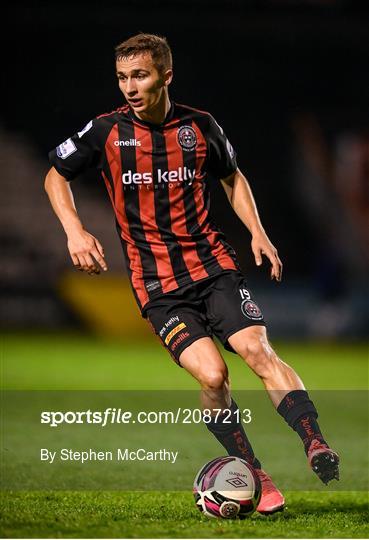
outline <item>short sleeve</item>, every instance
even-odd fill
[[[101,156],[101,145],[99,141],[99,132],[98,120],[94,119],[89,122],[82,130],[76,133],[58,146],[49,153],[49,160],[58,172],[68,180],[72,180],[81,173],[91,167],[98,167]]]
[[[208,136],[209,158],[209,171],[215,176],[219,178],[226,178],[236,171],[237,167],[236,154],[231,144],[227,138],[223,130],[210,114],[210,120]]]

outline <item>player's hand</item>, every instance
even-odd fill
[[[68,234],[68,249],[74,265],[78,270],[87,272],[89,275],[100,274],[100,269],[107,272],[108,268],[105,260],[103,248],[99,241],[92,235],[83,229],[81,229]]]
[[[262,255],[265,255],[269,260],[271,264],[271,279],[276,279],[279,283],[282,279],[282,272],[283,266],[278,254],[277,250],[270,241],[266,234],[263,232],[254,235],[252,239],[251,245],[252,249],[255,259],[256,265],[259,266],[262,264]]]

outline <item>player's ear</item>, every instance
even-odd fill
[[[169,69],[164,72],[164,83],[167,87],[172,82],[173,76],[173,70],[171,69]]]

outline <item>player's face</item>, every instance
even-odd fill
[[[155,113],[163,104],[167,98],[167,94],[166,90],[172,79],[172,71],[168,69],[165,73],[161,74],[155,66],[150,53],[147,53],[118,60],[116,63],[116,70],[119,83],[119,87],[127,101],[137,116],[143,119],[149,119],[156,116]]]

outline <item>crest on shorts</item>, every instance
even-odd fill
[[[253,320],[259,320],[263,318],[262,312],[261,311],[259,307],[253,301],[249,300],[244,300],[241,305],[241,310],[244,315],[249,318]]]
[[[183,126],[178,129],[177,136],[177,140],[182,149],[186,151],[191,151],[196,147],[197,143],[197,138],[195,130],[190,126]]]

